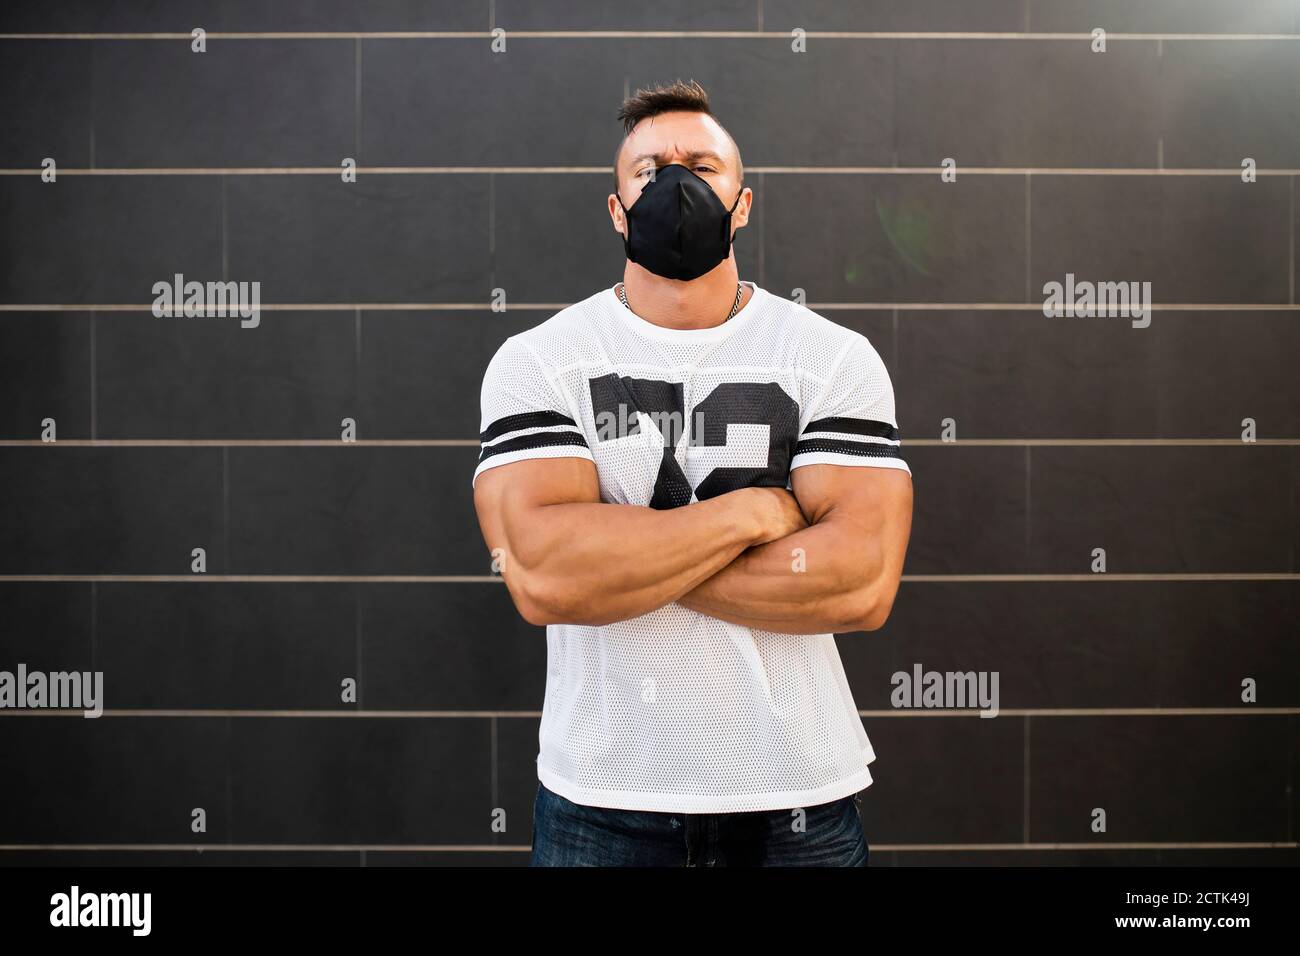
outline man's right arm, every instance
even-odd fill
[[[666,510],[601,502],[596,467],[588,457],[554,457],[519,461],[485,470],[475,481],[474,502],[484,539],[492,553],[500,551],[502,575],[519,612],[533,625],[557,623],[601,625],[637,617],[675,601],[733,561],[745,549],[792,534],[807,525],[793,496],[785,488],[746,488],[684,506]]]

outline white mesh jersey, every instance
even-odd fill
[[[482,386],[481,457],[474,474],[524,459],[575,456],[595,461],[603,502],[672,508],[748,485],[788,486],[791,469],[821,463],[909,470],[900,453],[892,385],[880,357],[865,337],[751,284],[753,296],[732,319],[713,328],[670,330],[636,317],[609,287],[504,342],[489,364]],[[740,812],[812,806],[855,793],[872,783],[868,765],[876,757],[861,721],[832,635],[788,635],[734,625],[673,603],[641,616],[605,626],[548,625],[546,690],[539,733],[538,778],[551,790],[577,803],[620,809],[690,813]]]

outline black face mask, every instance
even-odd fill
[[[708,183],[681,164],[669,164],[657,169],[654,179],[646,184],[631,208],[623,207],[627,222],[624,244],[627,259],[662,277],[689,281],[706,274],[727,258],[731,247],[731,217],[740,195],[729,211]]]

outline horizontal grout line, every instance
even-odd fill
[[[956,175],[1013,176],[1033,176],[1208,177],[1241,177],[1242,167],[1165,167],[1151,168],[1129,167],[988,167],[958,166],[953,168]],[[807,175],[933,175],[947,171],[945,167],[866,167],[761,166],[748,168],[757,173]],[[1255,175],[1286,176],[1300,175],[1300,168],[1276,168],[1267,170],[1257,169]],[[331,167],[329,172],[338,175],[340,167]],[[610,175],[610,169],[601,167],[597,171]]]
[[[63,439],[48,442],[38,439],[0,439],[0,447],[307,447],[480,447],[481,439],[359,439],[351,441],[321,439]],[[958,439],[951,441],[939,439],[911,439],[904,442],[905,448],[924,447],[1203,447],[1300,446],[1300,438],[1258,439],[1249,442],[1231,438],[1164,439],[1160,438],[1106,438],[1102,439]]]
[[[1120,842],[1098,843],[1033,843],[941,844],[871,844],[872,852],[980,852],[1019,851],[1130,850],[1193,850],[1216,849],[1300,849],[1298,842]]]
[[[22,447],[42,445],[53,447],[61,445],[72,447],[323,447],[346,446],[380,447],[481,447],[480,439],[381,439],[346,441],[338,439],[74,439],[51,442],[23,439],[0,439],[0,447]],[[1228,440],[1229,444],[1239,443]]]
[[[514,710],[330,710],[187,708],[103,709],[101,716],[132,718],[357,719],[540,719],[541,711]],[[1000,708],[997,715],[1007,717],[1136,717],[1285,716],[1300,715],[1300,707],[1192,707],[1170,708]],[[979,708],[953,709],[899,708],[858,711],[859,716],[871,718],[918,718],[923,717],[996,719],[981,717]],[[6,708],[0,708],[0,717],[72,717],[84,719],[84,709],[54,708]]]
[[[532,845],[450,844],[197,844],[124,843],[120,844],[0,844],[0,852],[197,852],[307,852],[312,853],[343,852],[399,853],[530,852]],[[948,844],[871,844],[871,852],[974,852],[1114,850],[1184,850],[1297,849],[1300,845],[1294,842],[1098,842],[1094,843],[984,843]]]
[[[1092,32],[970,31],[826,31],[804,30],[805,38],[823,40],[1007,40],[1092,42]],[[789,40],[798,23],[786,31],[671,30],[650,31],[646,30],[504,30],[507,39],[744,39]],[[238,31],[205,33],[208,40],[258,40],[461,39],[491,40],[493,33],[486,31]],[[1139,41],[1300,41],[1300,33],[1207,33],[1107,32],[1106,40]],[[192,40],[190,32],[66,32],[62,33],[0,33],[0,40],[90,40],[105,41],[128,40]]]
[[[407,852],[530,852],[530,845],[454,844],[415,845],[351,844],[330,845],[326,844],[0,844],[0,852],[29,851],[60,852],[165,852],[194,851],[199,854],[206,852]]]
[[[1202,438],[1180,439],[1150,438],[1060,439],[973,439],[963,438],[950,441],[939,439],[908,439],[903,444],[907,447],[950,447],[961,444],[983,447],[1231,447],[1253,444],[1257,445],[1286,446],[1300,445],[1300,439],[1259,439],[1252,442],[1244,442],[1240,439],[1220,439]]]
[[[202,574],[180,575],[130,575],[126,574],[48,575],[0,575],[0,583],[211,583],[216,584],[249,583],[388,584],[502,583],[502,578],[496,575],[278,575],[212,575]]]
[[[222,575],[193,573],[186,574],[0,574],[0,583],[116,583],[273,584],[296,583],[323,584],[436,584],[459,583],[504,583],[498,575],[298,575],[276,574]],[[920,583],[1030,583],[1127,582],[1300,581],[1300,572],[1248,572],[1116,573],[1107,572],[1068,574],[903,574],[901,582]]]
[[[1269,581],[1300,581],[1300,573],[1285,572],[1235,573],[1231,572],[1175,573],[1105,573],[1054,574],[968,574],[903,575],[901,580],[913,583],[1057,583],[1110,581],[1115,582],[1146,582]]]
[[[911,311],[934,312],[972,311],[1043,312],[1043,303],[949,302],[821,302],[806,304],[808,308],[817,311]],[[380,311],[496,311],[491,302],[441,303],[259,303],[260,311],[329,312]],[[1146,307],[1153,311],[1170,312],[1300,312],[1299,303],[1153,303]],[[81,312],[152,313],[153,304],[0,303],[0,312]],[[510,303],[501,313],[513,311],[559,311],[576,303],[570,302]],[[176,314],[177,319],[200,318]],[[1080,316],[1079,320],[1093,318],[1107,318]],[[171,312],[171,306],[161,310]]]
[[[1285,707],[1253,708],[1236,707],[1104,708],[999,708],[998,715],[1010,717],[1172,717],[1290,715],[1300,715],[1300,707]],[[974,708],[960,709],[914,709],[858,710],[859,716],[877,718],[934,716],[939,717],[980,717],[981,710]],[[79,710],[72,712],[80,716]]]
[[[1241,177],[1241,167],[1208,168],[1042,167],[974,167],[958,166],[957,175],[996,176],[1084,177],[1099,176],[1136,177]],[[204,167],[60,168],[57,173],[62,176],[119,177],[144,176],[292,176],[309,175],[340,176],[341,166],[266,167]],[[610,176],[609,166],[382,166],[378,167],[355,167],[357,175],[456,175],[489,174],[495,175],[570,174]],[[812,166],[747,166],[749,173],[783,175],[936,175],[946,171],[944,167],[916,166],[910,167],[874,166],[810,167]],[[1255,176],[1290,177],[1300,175],[1300,168],[1256,168]],[[0,168],[0,176],[39,177],[46,171],[41,168],[20,168]]]

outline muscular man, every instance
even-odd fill
[[[846,680],[833,633],[878,630],[889,614],[900,580],[911,521],[911,477],[900,451],[891,381],[868,339],[738,277],[731,241],[748,221],[752,202],[735,141],[712,115],[701,87],[680,82],[631,96],[618,113],[624,127],[607,208],[628,256],[622,280],[506,341],[491,360],[482,385],[481,455],[474,477],[475,505],[484,537],[520,614],[547,629],[548,662],[534,813],[533,865],[865,865],[868,851],[858,806],[874,755]]]

